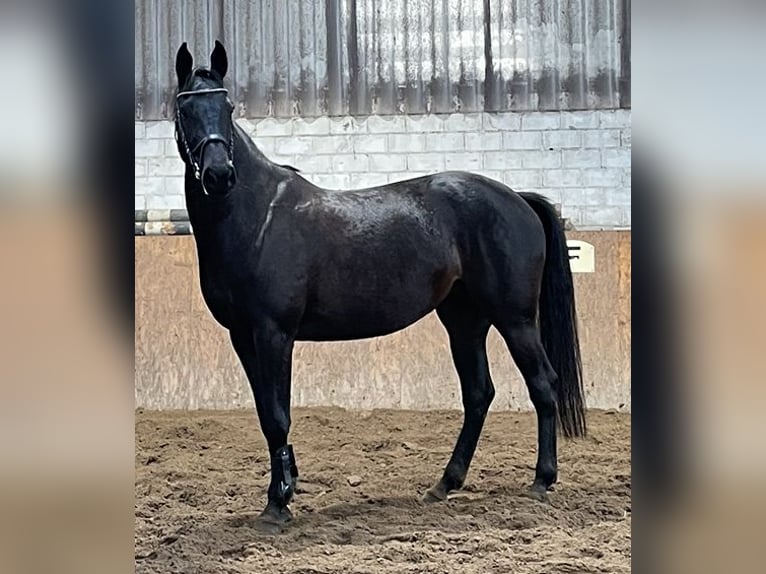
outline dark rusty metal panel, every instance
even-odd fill
[[[197,63],[206,64],[215,39],[223,41],[229,51],[231,72],[227,80],[241,117],[443,113],[478,111],[585,109],[608,109],[630,106],[630,0],[136,0],[136,118],[141,119],[171,118],[175,86],[174,57],[179,44],[187,40]]]

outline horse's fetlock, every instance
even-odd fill
[[[465,470],[460,469],[448,466],[445,470],[442,480],[442,482],[448,492],[462,488],[466,478],[466,474]]]
[[[273,498],[284,506],[288,504],[293,498],[297,484],[298,472],[297,466],[292,445],[286,445],[277,449],[271,461],[272,467]]]
[[[546,487],[550,486],[557,482],[557,466],[550,464],[538,464],[536,471],[536,478],[542,481]]]

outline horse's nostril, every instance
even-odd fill
[[[233,187],[236,181],[236,172],[228,162],[223,164],[212,165],[204,171],[202,178],[203,182],[205,188],[215,193],[224,193]]]
[[[210,185],[215,185],[218,181],[218,177],[217,172],[211,169],[206,171],[205,175],[206,183]]]

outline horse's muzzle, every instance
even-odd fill
[[[201,175],[201,181],[204,193],[209,196],[216,195],[223,195],[229,192],[234,186],[237,180],[236,171],[231,160],[226,162],[213,164],[205,168]]]

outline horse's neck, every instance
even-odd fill
[[[258,149],[243,129],[235,123],[233,136],[234,140],[234,161],[238,174],[238,185],[226,198],[218,199],[205,197],[202,191],[200,182],[195,179],[191,169],[187,167],[186,178],[186,197],[190,220],[198,241],[217,243],[219,233],[224,232],[230,236],[242,234],[242,237],[256,233],[265,220],[271,203],[276,193],[279,179],[272,163]]]
[[[268,207],[275,194],[278,183],[278,178],[274,168],[274,164],[260,151],[252,140],[242,128],[235,121],[234,136],[234,163],[238,172],[239,187],[232,196],[234,201],[238,203],[237,208],[247,211],[247,218],[259,220],[265,218]]]

